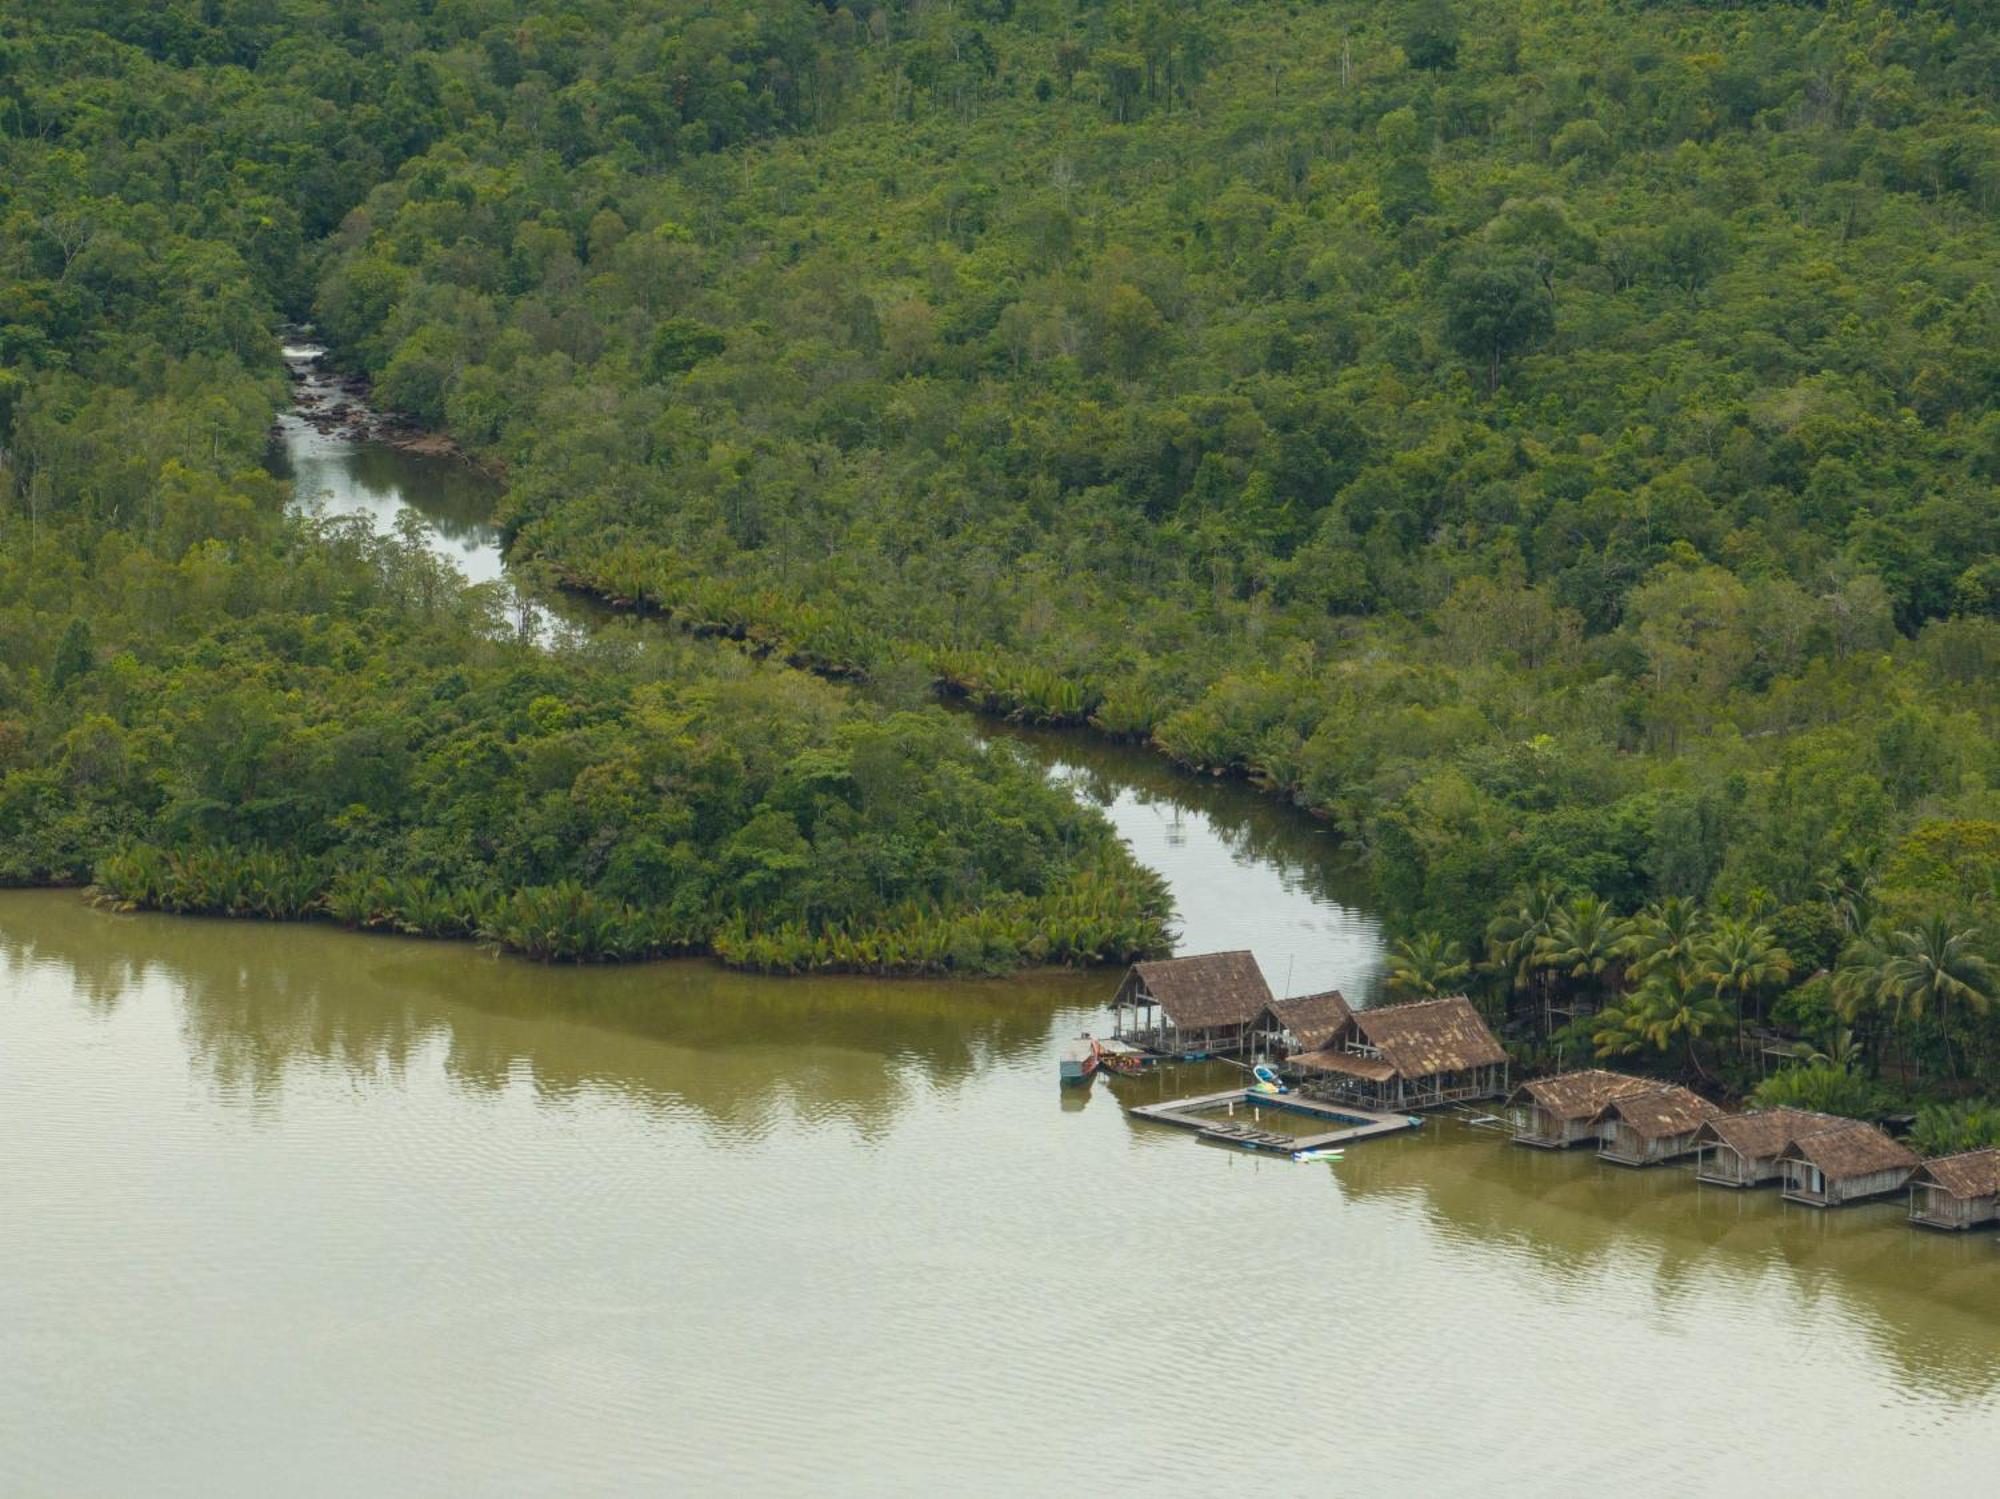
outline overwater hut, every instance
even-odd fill
[[[1918,1156],[1875,1126],[1858,1121],[1849,1121],[1796,1139],[1780,1154],[1784,1198],[1823,1208],[1898,1190],[1908,1183],[1919,1164]]]
[[[1565,1148],[1584,1142],[1595,1144],[1599,1139],[1598,1113],[1614,1098],[1659,1087],[1658,1081],[1600,1069],[1587,1069],[1534,1080],[1519,1087],[1508,1102],[1527,1105],[1527,1120],[1514,1131],[1515,1142],[1547,1148]]]
[[[1600,1136],[1599,1155],[1605,1159],[1632,1166],[1650,1166],[1692,1152],[1696,1134],[1703,1124],[1723,1112],[1715,1105],[1679,1085],[1655,1085],[1649,1089],[1612,1098],[1595,1117]]]
[[[1782,1178],[1779,1156],[1798,1138],[1848,1122],[1836,1116],[1784,1107],[1712,1118],[1699,1127],[1695,1139],[1697,1180],[1716,1185],[1746,1188]]]
[[[1510,1058],[1467,998],[1459,996],[1353,1011],[1324,1047],[1287,1058],[1283,1066],[1309,1091],[1375,1109],[1398,1111],[1478,1098],[1506,1096]]]
[[[1270,1001],[1252,1024],[1253,1039],[1258,1049],[1270,1055],[1281,1056],[1317,1050],[1328,1045],[1354,1012],[1338,990]]]
[[[2000,1218],[2000,1149],[1987,1148],[1923,1161],[1911,1179],[1910,1221],[1937,1228],[1961,1229]]]
[[[1251,952],[1243,950],[1137,963],[1129,970],[1114,997],[1114,1037],[1158,1053],[1171,1056],[1232,1054],[1245,1050],[1253,1021],[1272,1003],[1272,994]]]

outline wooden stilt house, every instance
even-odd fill
[[[1506,1096],[1510,1058],[1467,998],[1456,997],[1353,1011],[1325,1047],[1286,1058],[1283,1068],[1308,1091],[1386,1112],[1431,1107],[1455,1101]]]
[[[1595,1118],[1600,1134],[1599,1155],[1605,1159],[1631,1166],[1651,1166],[1692,1152],[1697,1131],[1705,1123],[1723,1112],[1715,1105],[1678,1085],[1659,1085],[1611,1099]]]
[[[1716,1186],[1749,1187],[1781,1179],[1780,1155],[1798,1138],[1849,1122],[1837,1116],[1783,1107],[1709,1119],[1696,1133],[1696,1179]]]
[[[1659,1087],[1658,1081],[1600,1069],[1590,1069],[1551,1076],[1522,1084],[1511,1097],[1510,1104],[1526,1106],[1526,1121],[1516,1128],[1513,1138],[1518,1143],[1553,1149],[1600,1141],[1597,1117],[1606,1104],[1615,1098]]]
[[[1242,950],[1136,963],[1127,973],[1114,997],[1114,1037],[1153,1052],[1171,1056],[1233,1055],[1247,1049],[1254,1020],[1272,1003],[1272,994],[1251,952]]]
[[[2000,1220],[2000,1149],[1989,1148],[1925,1160],[1911,1179],[1910,1221],[1935,1228],[1964,1229],[1977,1224]]]
[[[1253,1044],[1260,1051],[1275,1058],[1317,1050],[1328,1045],[1354,1013],[1339,991],[1326,991],[1316,994],[1274,1000],[1265,1006],[1252,1025]]]
[[[1830,1207],[1904,1188],[1920,1164],[1917,1155],[1876,1127],[1859,1121],[1846,1122],[1796,1139],[1780,1154],[1784,1198],[1817,1207]]]

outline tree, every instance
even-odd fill
[[[1588,232],[1574,223],[1562,199],[1552,196],[1507,200],[1485,230],[1485,237],[1493,244],[1518,254],[1539,281],[1548,300],[1551,323],[1556,315],[1556,275],[1565,263],[1590,261],[1595,255],[1595,244]]]
[[[1627,958],[1630,973],[1642,978],[1663,965],[1692,963],[1705,929],[1705,917],[1698,903],[1688,897],[1670,896],[1634,917],[1627,935],[1621,945],[1621,955]]]
[[[690,318],[674,317],[662,321],[655,330],[648,351],[648,369],[653,381],[664,381],[693,369],[699,364],[720,354],[726,346],[726,339],[720,330]]]
[[[1714,214],[1702,209],[1671,216],[1660,238],[1660,259],[1670,280],[1692,299],[1727,263],[1730,246],[1729,231]]]
[[[95,668],[95,647],[92,629],[88,620],[80,615],[72,619],[58,643],[51,666],[51,685],[59,690],[69,683],[90,673]]]
[[[1448,0],[1421,0],[1403,37],[1403,49],[1410,66],[1419,70],[1444,71],[1456,67],[1459,48],[1459,25]]]
[[[1744,917],[1722,918],[1698,945],[1696,956],[1699,975],[1717,994],[1734,1003],[1739,1026],[1745,1006],[1761,997],[1766,990],[1789,979],[1793,966],[1790,956],[1777,943],[1768,927]]]
[[[1480,360],[1486,370],[1488,394],[1497,393],[1503,365],[1554,329],[1553,314],[1533,271],[1522,259],[1509,258],[1479,260],[1456,271],[1445,287],[1446,328],[1453,345],[1466,356]]]
[[[1559,974],[1588,989],[1602,993],[1604,975],[1617,964],[1628,934],[1628,926],[1602,898],[1587,892],[1574,897],[1556,911],[1548,934],[1540,944],[1542,961]]]
[[[1898,1016],[1917,1023],[1927,1015],[1934,1016],[1944,1042],[1948,1065],[1956,1076],[1956,1059],[1950,1043],[1950,1019],[1955,1006],[1983,1016],[1991,1006],[1995,991],[1994,968],[1974,947],[1980,933],[1939,914],[1893,934],[1894,953],[1882,970],[1881,994],[1894,1002]]]
[[[1487,928],[1488,962],[1493,969],[1510,973],[1512,987],[1517,991],[1526,990],[1535,976],[1545,970],[1541,943],[1551,934],[1564,898],[1559,887],[1545,881],[1516,891],[1508,906],[1490,920]]]
[[[1976,949],[1978,929],[1964,926],[1943,914],[1935,914],[1909,927],[1885,932],[1872,928],[1850,944],[1835,975],[1834,995],[1843,1015],[1852,1020],[1872,1010],[1885,1015],[1892,1027],[1919,1026],[1928,1017],[1935,1022],[1945,1049],[1948,1068],[1956,1075],[1956,1059],[1950,1044],[1949,1025],[1953,1009],[1968,1009],[1983,1016],[1991,1006],[1996,991],[1993,966]]]
[[[1402,997],[1413,999],[1439,998],[1457,992],[1472,968],[1459,943],[1445,940],[1437,931],[1427,930],[1397,943],[1390,959],[1389,988]]]
[[[1635,993],[1601,1012],[1593,1037],[1600,1059],[1650,1050],[1664,1055],[1679,1043],[1692,1070],[1706,1079],[1699,1052],[1701,1039],[1731,1024],[1730,1010],[1690,963],[1676,962],[1656,968]]]

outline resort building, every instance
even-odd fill
[[[1620,1096],[1658,1088],[1658,1081],[1600,1069],[1587,1069],[1534,1080],[1519,1087],[1508,1102],[1515,1105],[1527,1104],[1526,1120],[1513,1132],[1515,1142],[1547,1148],[1565,1148],[1581,1143],[1599,1143],[1598,1115],[1609,1102]]]
[[[1304,1091],[1378,1110],[1398,1111],[1472,1099],[1505,1097],[1510,1058],[1468,999],[1456,997],[1353,1011],[1324,1047],[1285,1058],[1282,1069],[1298,1080]]]
[[[1746,1187],[1779,1180],[1782,1174],[1779,1158],[1787,1147],[1804,1136],[1851,1122],[1832,1115],[1783,1107],[1709,1119],[1696,1133],[1696,1179],[1715,1185]]]
[[[1963,1229],[2000,1218],[2000,1149],[1989,1148],[1925,1160],[1911,1179],[1910,1221],[1943,1229]]]
[[[1320,1049],[1328,1045],[1354,1013],[1339,991],[1326,992],[1272,1001],[1264,1007],[1252,1025],[1253,1041],[1258,1050],[1268,1055],[1280,1057]]]
[[[1604,1159],[1631,1166],[1650,1166],[1687,1154],[1695,1149],[1695,1135],[1702,1125],[1721,1114],[1721,1109],[1686,1088],[1675,1085],[1656,1085],[1646,1090],[1614,1097],[1599,1111],[1595,1121],[1600,1137],[1599,1154]]]
[[[1251,952],[1242,950],[1136,963],[1128,972],[1114,997],[1114,1037],[1120,1040],[1166,1056],[1232,1055],[1247,1049],[1253,1023],[1273,1003],[1271,992]]]
[[[1780,1154],[1784,1198],[1817,1207],[1829,1207],[1901,1189],[1909,1182],[1920,1161],[1912,1151],[1876,1127],[1859,1121],[1847,1121],[1796,1140]]]

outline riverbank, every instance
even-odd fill
[[[1656,1426],[1620,1438],[1617,1462],[1645,1464],[1644,1492],[1893,1491],[1916,1475],[1974,1486],[2000,1431],[2000,1342],[1992,1235],[1912,1235],[1892,1204],[1825,1213],[1506,1143],[1445,1119],[1310,1168],[1197,1146],[1115,1107],[1202,1085],[1196,1073],[1060,1092],[1050,1063],[1064,1037],[1102,1028],[1102,978],[1063,972],[983,981],[762,978],[695,961],[581,969],[495,961],[467,947],[296,926],[113,915],[62,896],[0,891],[0,1181],[11,1209],[0,1343],[0,1490],[213,1494],[221,1449],[240,1488],[319,1493],[507,1490],[522,1471],[560,1472],[566,1493],[728,1490],[751,1451],[790,1453],[759,1477],[798,1492],[979,1489],[995,1470],[1035,1490],[1074,1482],[1068,1457],[1010,1452],[1021,1430],[1096,1432],[1109,1381],[1204,1349],[1203,1381],[1160,1384],[1117,1420],[1123,1441],[1171,1453],[1177,1483],[1288,1488],[1303,1466],[1336,1487],[1409,1479],[1453,1491],[1496,1491],[1492,1453],[1532,1446],[1539,1483],[1584,1491],[1610,1471],[1582,1429],[1612,1429],[1634,1388],[1657,1389]],[[1448,1346],[1486,1350],[1371,1387],[1371,1420],[1433,1434],[1407,1470],[1359,1439],[1347,1397],[1309,1389],[1284,1450],[1185,1447],[1214,1382],[1269,1382],[1271,1358],[1337,1368],[1359,1347]],[[1690,1429],[1790,1430],[1798,1454],[1764,1464],[1742,1443],[1687,1441]],[[1282,1316],[1243,1292],[1245,1255],[1289,1289]],[[1079,1299],[1119,1319],[1116,1339],[1077,1342]],[[1273,944],[1259,927],[1202,929],[1200,946]],[[1300,982],[1352,987],[1361,954]],[[908,1443],[912,1422],[954,1432],[949,1444]]]
[[[470,455],[450,434],[424,428],[400,414],[379,409],[372,403],[372,384],[364,374],[334,369],[329,350],[302,328],[287,329],[282,352],[288,375],[291,403],[288,414],[321,436],[357,444],[379,444],[413,456],[457,462],[498,482],[504,482],[505,465],[495,459]],[[272,441],[283,441],[283,426],[274,422]]]

